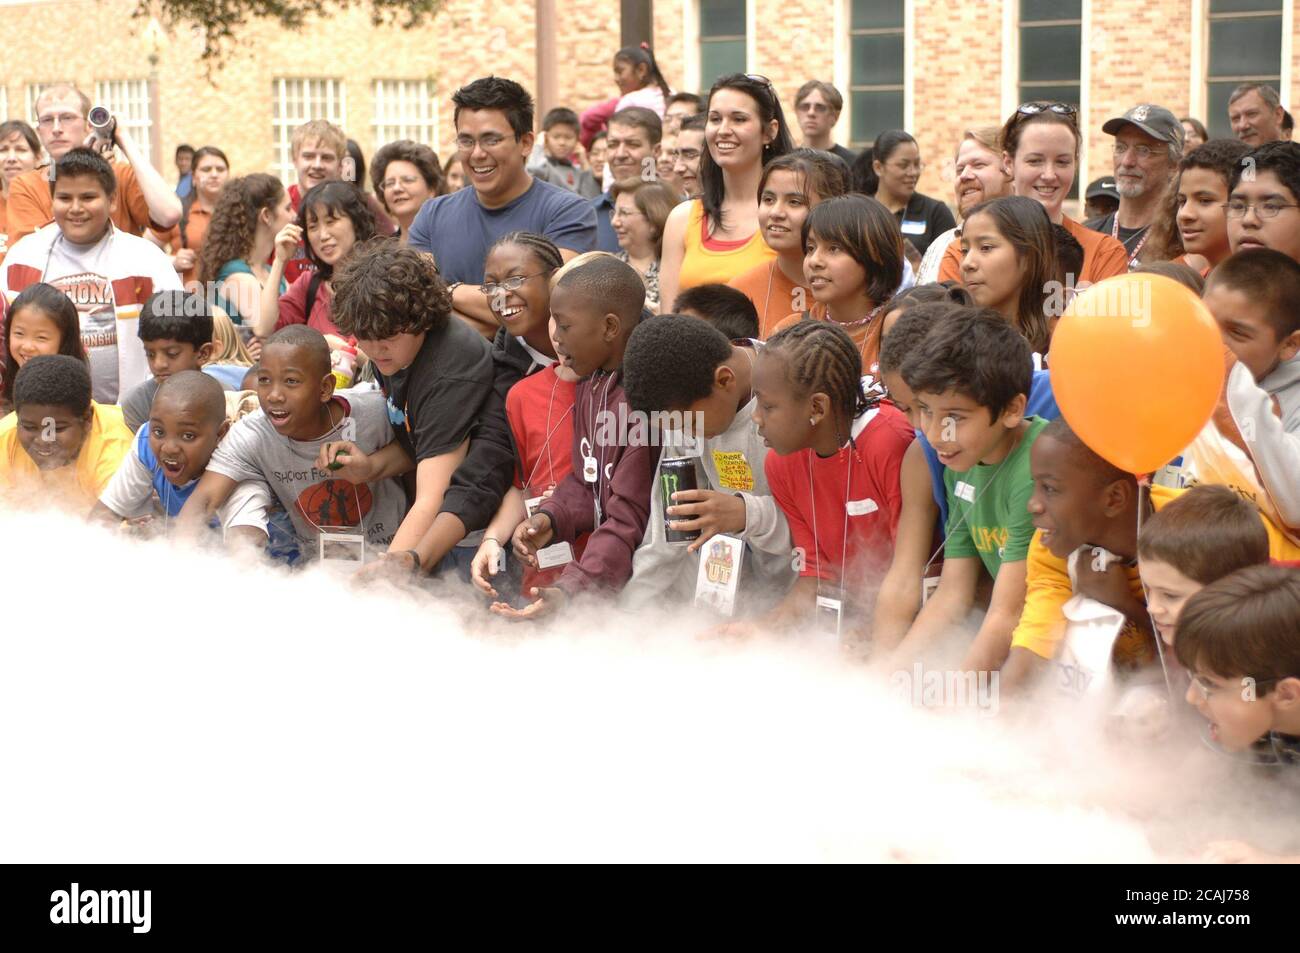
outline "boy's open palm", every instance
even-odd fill
[[[535,601],[522,609],[516,609],[505,602],[495,602],[489,607],[492,613],[517,621],[531,620],[544,617],[558,611],[563,604],[565,596],[560,588],[532,588],[529,594],[535,597]]]

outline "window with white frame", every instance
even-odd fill
[[[374,116],[373,123],[375,148],[396,140],[406,139],[427,145],[438,152],[438,106],[433,81],[427,80],[386,79],[373,81]]]
[[[346,129],[346,107],[344,83],[338,79],[276,78],[272,83],[272,117],[274,152],[274,171],[286,185],[296,181],[291,145],[293,131],[305,122],[315,119],[324,119]]]
[[[0,85],[0,116],[8,117],[9,115],[8,110],[7,87]]]
[[[1206,125],[1211,136],[1232,138],[1233,134],[1227,116],[1229,97],[1235,88],[1244,83],[1262,83],[1280,91],[1282,45],[1283,0],[1208,0],[1208,66],[1207,70]]]
[[[95,85],[95,104],[105,106],[115,118],[119,126],[146,155],[150,154],[153,130],[150,115],[150,97],[148,80],[144,79],[97,81]]]
[[[850,19],[850,77],[849,94],[850,142],[857,147],[869,146],[882,131],[904,128],[905,66],[905,0],[851,0]]]
[[[698,0],[699,20],[699,77],[701,90],[707,91],[720,76],[747,71],[747,0]]]

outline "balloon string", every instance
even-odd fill
[[[1138,496],[1137,517],[1137,539],[1140,540],[1145,511],[1149,503],[1150,475],[1137,475]],[[1168,695],[1171,701],[1176,701],[1163,647],[1163,640],[1159,633],[1148,608],[1148,615]],[[1144,591],[1144,601],[1146,595]]]

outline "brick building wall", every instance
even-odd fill
[[[218,70],[205,74],[197,38],[183,30],[169,37],[158,52],[158,138],[167,171],[177,142],[221,144],[239,173],[273,168],[271,81],[277,77],[332,77],[345,81],[348,131],[369,154],[374,151],[372,82],[377,79],[433,79],[440,111],[435,147],[445,156],[454,136],[449,98],[456,85],[489,72],[510,76],[536,90],[536,8],[533,0],[449,0],[431,25],[416,31],[371,26],[365,5],[311,21],[303,34],[290,34],[257,22],[243,31]],[[927,166],[919,188],[949,201],[951,154],[966,127],[999,123],[1015,101],[1015,0],[909,0],[907,107]],[[1203,42],[1205,25],[1192,22],[1209,7],[1201,0],[1085,0],[1082,52],[1086,123],[1085,182],[1110,170],[1109,138],[1100,132],[1101,123],[1141,100],[1156,101],[1183,115],[1193,101],[1193,42]],[[137,0],[49,0],[26,3],[0,0],[0,22],[43,25],[12,32],[0,69],[11,116],[24,115],[26,84],[69,78],[90,92],[96,80],[148,78],[151,69],[144,21],[131,18]],[[770,76],[793,123],[793,92],[809,77],[842,81],[848,74],[849,45],[845,32],[852,0],[751,0],[748,70]],[[556,0],[555,70],[558,101],[578,109],[613,96],[612,55],[620,45],[618,0]],[[654,47],[669,82],[680,89],[700,60],[689,39],[698,15],[698,0],[655,0],[653,12]],[[1300,43],[1283,44],[1293,61],[1289,102],[1300,92]]]

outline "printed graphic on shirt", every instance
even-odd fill
[[[105,276],[87,272],[77,274],[51,279],[49,283],[66,294],[78,310],[82,342],[90,362],[94,379],[117,380],[117,324],[112,284]]]
[[[713,450],[713,458],[721,489],[733,491],[753,492],[755,484],[754,474],[742,452]]]
[[[1009,533],[1007,527],[999,527],[977,526],[972,528],[972,534],[977,550],[981,552],[996,552],[1001,559],[1002,551],[1006,544]]]
[[[298,496],[296,505],[300,513],[315,527],[358,527],[373,508],[373,495],[368,485],[357,486],[346,480],[326,479],[305,488]]]

